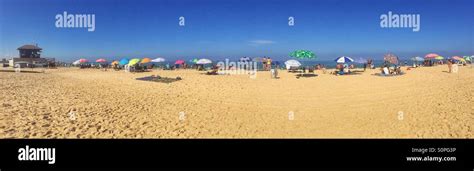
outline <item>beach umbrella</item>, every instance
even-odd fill
[[[462,62],[466,63],[465,62],[467,61],[465,59],[458,56],[455,56],[451,57],[451,59],[456,60]]]
[[[367,60],[363,58],[359,58],[353,61],[356,63],[362,64],[367,63]]]
[[[430,53],[426,55],[425,54],[425,59],[432,59],[438,57],[436,56],[441,56],[435,53]]]
[[[443,60],[445,58],[441,56],[438,56],[433,59],[439,60]]]
[[[71,64],[75,65],[79,65],[81,63],[80,60],[77,60]]]
[[[297,67],[301,66],[301,63],[299,61],[295,60],[289,60],[285,62],[286,68],[289,69],[291,68],[289,67]]]
[[[195,58],[188,61],[191,63],[195,63],[200,59]]]
[[[120,62],[116,60],[112,62],[111,65],[118,65],[119,63]]]
[[[397,65],[399,63],[398,56],[397,56],[393,54],[389,53],[390,54],[385,54],[384,57],[384,61],[388,62],[392,64],[396,64]]]
[[[196,64],[210,64],[213,62],[211,60],[203,58],[204,59],[198,59],[200,60],[196,61]]]
[[[101,58],[99,59],[97,59],[96,62],[99,63],[105,63],[107,61],[105,59]]]
[[[119,63],[121,65],[127,65],[129,63],[129,59],[128,58],[124,58],[120,60]]]
[[[452,59],[462,61],[460,60],[464,60],[464,59],[458,56],[454,56],[450,58]]]
[[[81,63],[85,63],[90,62],[86,59],[80,58],[82,59],[79,59],[80,64]]]
[[[311,59],[316,58],[316,56],[312,51],[306,50],[296,50],[289,54],[292,57],[299,59]]]
[[[251,60],[251,58],[247,57],[242,57],[241,59],[240,57],[240,62],[250,62]]]
[[[178,60],[174,62],[176,63],[175,64],[181,65],[185,63],[185,61],[183,60]]]
[[[166,60],[163,58],[159,58],[161,57],[154,59],[153,58],[152,62],[163,62]]]
[[[130,66],[134,65],[140,62],[140,59],[138,58],[133,58],[135,59],[131,59],[128,64]]]
[[[410,59],[413,61],[420,62],[424,61],[424,59],[420,57],[416,56],[418,57],[414,57]]]
[[[344,56],[342,56],[337,58],[336,57],[335,62],[340,63],[353,62],[354,60],[352,58]]]
[[[143,58],[140,63],[143,64],[145,64],[151,62],[151,59],[149,58]]]
[[[463,58],[467,61],[471,61],[473,56],[471,57],[471,56],[464,56]]]

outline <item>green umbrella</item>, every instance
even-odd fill
[[[128,64],[129,66],[137,64],[139,61],[140,63],[140,59],[138,58],[133,58],[135,59],[131,59]]]
[[[434,58],[437,60],[443,60],[445,58],[441,56],[438,56]]]
[[[471,61],[472,59],[472,57],[470,56],[464,56],[463,58],[467,61]]]
[[[290,54],[291,57],[294,57],[300,59],[311,59],[316,58],[316,55],[312,52],[308,50],[297,50],[291,53]]]
[[[191,63],[195,63],[200,59],[195,58],[191,60],[188,61]]]

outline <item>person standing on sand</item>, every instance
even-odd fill
[[[271,63],[272,61],[270,57],[267,59],[267,70],[270,70],[271,68]]]
[[[451,73],[452,71],[452,61],[449,59],[447,63],[448,67],[448,73]]]
[[[262,60],[263,70],[266,70],[267,66],[266,67],[267,60],[266,56],[265,58],[264,56]]]

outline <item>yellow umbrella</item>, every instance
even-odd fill
[[[141,61],[142,65],[143,64],[151,62],[151,59],[149,58],[143,58]]]
[[[140,59],[136,58],[132,59],[131,59],[128,64],[129,66],[137,64],[139,61],[140,63]]]

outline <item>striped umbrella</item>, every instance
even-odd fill
[[[452,57],[451,58],[451,59],[458,60],[464,60],[464,59],[458,56],[454,56]]]
[[[346,56],[342,56],[337,58],[336,57],[335,62],[340,63],[352,62],[355,61],[351,58]]]
[[[306,50],[297,50],[290,53],[291,58],[292,57],[294,57],[300,59],[311,59],[316,58],[316,56],[312,51]]]
[[[441,56],[435,53],[430,53],[426,55],[425,54],[425,59],[432,59],[438,57],[436,56]]]
[[[471,61],[473,56],[471,57],[471,56],[464,56],[463,58],[467,61]]]

